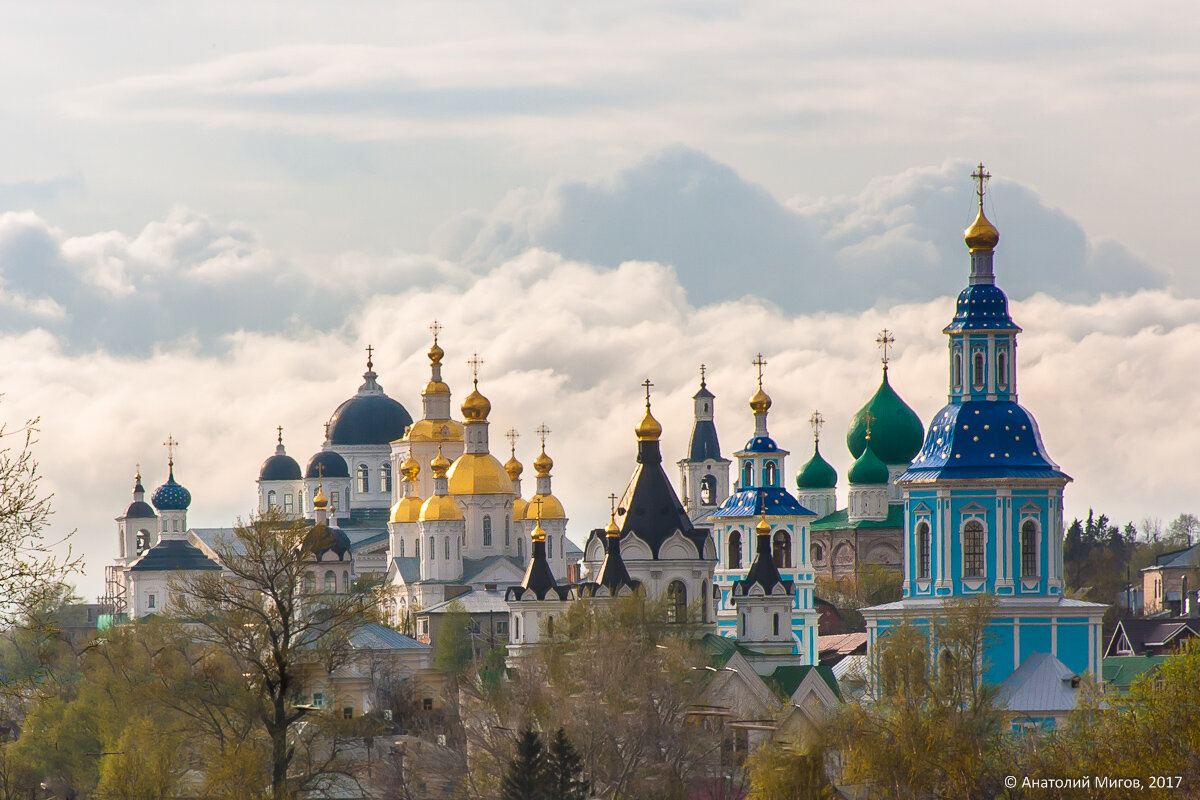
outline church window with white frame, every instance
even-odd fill
[[[983,524],[979,519],[973,518],[966,521],[962,529],[962,543],[963,577],[968,578],[984,577],[985,573],[985,529]]]

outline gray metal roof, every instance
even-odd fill
[[[367,623],[356,629],[349,637],[349,643],[354,649],[363,650],[430,650],[431,646],[418,641],[377,623]]]
[[[471,590],[455,598],[434,605],[416,612],[417,616],[446,613],[452,603],[458,602],[468,614],[485,613],[508,613],[509,607],[505,599],[504,591],[498,590],[490,591],[478,590]]]
[[[1076,674],[1054,656],[1044,652],[1034,652],[1000,685],[997,699],[999,704],[1013,712],[1065,712],[1074,708],[1079,689],[1071,685]]]
[[[410,556],[408,557],[396,557],[391,560],[393,564],[405,582],[406,583],[412,583],[420,579],[420,557]]]

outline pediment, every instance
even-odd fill
[[[686,538],[680,531],[676,530],[659,548],[658,555],[658,560],[676,560],[699,559],[699,554],[693,542]]]
[[[985,506],[973,501],[962,507],[958,513],[967,515],[976,514],[981,515],[986,514],[988,510]]]
[[[592,562],[598,562],[602,561],[605,555],[604,546],[599,537],[593,537],[586,547],[585,561]]]
[[[1023,515],[1037,516],[1041,514],[1043,510],[1041,506],[1031,501],[1029,501],[1022,505],[1018,511]]]
[[[924,501],[920,501],[912,509],[912,513],[919,515],[932,515],[932,510]]]
[[[625,561],[636,560],[653,560],[653,552],[649,544],[635,533],[631,531],[622,538],[621,545],[621,552],[622,556]]]
[[[523,570],[508,559],[500,559],[486,567],[470,579],[470,585],[475,586],[486,584],[508,585],[519,584],[524,575]]]

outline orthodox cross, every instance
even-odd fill
[[[870,411],[867,411],[862,414],[861,420],[865,427],[865,431],[866,439],[869,440],[871,435],[871,427],[876,418]]]
[[[655,385],[647,378],[641,385],[644,387],[646,399],[646,405],[648,411],[650,407],[650,388]]]
[[[485,363],[484,360],[480,359],[476,352],[466,363],[472,368],[473,374],[473,381],[477,388],[479,367]]]
[[[168,448],[168,455],[169,467],[173,467],[173,455],[174,449],[179,443],[178,441],[173,439],[173,436],[169,434],[168,439],[162,444]]]
[[[976,180],[977,184],[976,193],[979,199],[980,205],[982,208],[983,198],[986,193],[986,181],[992,177],[990,173],[986,171],[984,165],[980,162],[975,172],[971,173],[971,177]]]
[[[751,363],[757,367],[757,372],[758,388],[762,389],[762,369],[767,363],[760,352],[758,353],[755,360]]]
[[[316,466],[316,471],[318,472],[319,484],[322,482],[323,476],[324,467],[323,463],[318,463]]]
[[[278,432],[277,440],[279,444],[282,444],[282,425],[277,426],[277,434]]]
[[[812,429],[815,443],[819,443],[820,430],[823,426],[825,421],[819,410],[814,410],[813,414],[809,417],[809,422]]]
[[[515,428],[510,428],[506,435],[510,442],[511,454],[515,459],[515,444],[520,435]]]
[[[705,377],[706,379],[706,365],[702,363],[700,366],[701,386],[703,389],[706,384]]]
[[[141,482],[142,477],[140,473],[140,461],[136,465],[135,479],[137,483]]]
[[[610,512],[615,518],[615,513],[616,503],[618,499],[617,495],[615,493],[611,493],[608,497],[610,500]]]
[[[545,451],[545,442],[547,437],[552,431],[543,423],[535,431],[539,437],[541,442],[541,447],[543,454]]]
[[[537,525],[540,526],[541,518],[541,510],[543,499],[539,494],[532,501],[533,504],[536,504],[536,517]]]
[[[440,324],[437,319],[434,319],[432,323],[429,327],[429,329],[433,334],[435,345],[437,342],[438,334],[444,328]]]
[[[373,367],[372,359],[373,351],[373,347],[369,344],[366,348],[368,355],[367,368],[369,372]]]
[[[882,352],[882,363],[886,369],[889,362],[889,349],[894,345],[895,339],[891,332],[885,328],[879,334],[875,340]]]
[[[324,424],[325,430],[325,437],[327,441],[330,437],[330,427],[331,423],[328,421]]]

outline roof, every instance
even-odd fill
[[[844,530],[849,529],[903,529],[903,506],[899,504],[889,504],[887,515],[884,520],[871,520],[863,519],[853,522],[849,521],[848,509],[841,509],[817,520],[810,524],[810,531]]]
[[[764,682],[778,695],[785,700],[792,697],[807,675],[813,671],[824,681],[838,699],[842,699],[836,676],[831,667],[825,666],[801,665],[778,666],[773,672],[763,678]]]
[[[756,550],[754,558],[744,579],[735,581],[733,585],[733,594],[736,599],[749,595],[752,586],[758,584],[766,595],[770,595],[775,587],[781,585],[786,595],[790,597],[794,591],[795,581],[782,579],[773,557],[770,532],[756,533]]]
[[[322,450],[312,456],[306,465],[305,478],[349,478],[349,469],[345,460],[342,456],[331,450]]]
[[[1167,646],[1173,641],[1197,635],[1200,631],[1200,618],[1151,618],[1132,618],[1119,620],[1106,648],[1105,655],[1118,656],[1124,643],[1134,655],[1143,655],[1147,648]]]
[[[866,448],[868,414],[870,418],[871,449],[885,464],[908,464],[921,448],[924,437],[924,429],[919,417],[899,396],[889,384],[887,367],[885,363],[880,386],[864,406],[855,414],[847,431],[846,444],[855,460],[861,457]]]
[[[134,500],[125,511],[124,518],[131,519],[152,519],[157,517],[153,508],[148,504],[141,500]]]
[[[244,552],[244,547],[235,534],[235,528],[192,528],[187,532],[205,544],[213,553],[218,551],[219,546],[226,546],[235,554],[240,554]]]
[[[523,569],[525,565],[523,561],[513,556],[498,555],[477,559],[463,559],[463,565],[461,583],[467,583],[493,565],[503,561],[507,561],[519,569]]]
[[[1126,656],[1106,657],[1102,658],[1102,673],[1104,682],[1122,689],[1126,689],[1139,677],[1150,670],[1155,669],[1167,660],[1171,656]]]
[[[845,634],[821,635],[818,641],[818,649],[821,654],[830,653],[835,653],[847,656],[867,644],[867,632],[854,632]]]
[[[815,514],[804,506],[783,487],[769,487],[765,488],[748,488],[732,493],[710,517],[742,518],[757,517],[761,515],[772,516],[815,516]]]
[[[696,420],[689,444],[689,460],[693,462],[708,460],[721,460],[720,448],[715,423],[711,420]]]
[[[755,651],[737,643],[735,639],[711,633],[706,633],[698,639],[699,646],[711,653],[710,665],[714,667],[722,667],[734,653],[753,656],[760,655]]]
[[[359,650],[431,650],[430,646],[377,623],[367,623],[354,630],[349,637],[349,643],[352,648]]]
[[[364,375],[364,382],[355,396],[343,402],[334,412],[329,421],[329,439],[332,444],[345,446],[360,445],[385,445],[403,436],[407,427],[414,423],[411,415],[400,403],[386,395],[375,380],[377,374],[369,369]]]
[[[162,539],[140,557],[129,567],[130,571],[179,571],[220,570],[221,566],[197,547],[185,539]]]
[[[533,541],[531,557],[520,585],[508,587],[505,593],[505,599],[521,599],[531,591],[538,600],[553,599],[566,600],[568,588],[558,586],[546,558],[546,543],[544,537]]]
[[[1200,567],[1200,543],[1187,548],[1157,555],[1154,567],[1193,569]]]
[[[301,479],[301,470],[295,459],[283,452],[283,447],[280,443],[276,453],[264,461],[260,469],[259,480],[264,481],[282,480],[288,481]]]
[[[1079,689],[1075,673],[1050,653],[1034,652],[1000,685],[997,697],[998,704],[1013,712],[1065,712],[1074,708]]]
[[[975,283],[968,286],[961,291],[957,299],[955,316],[952,321],[942,332],[946,333],[970,330],[983,330],[992,331],[1003,330],[1017,332],[1021,330],[1009,316],[1006,295],[997,285],[989,283]]]
[[[420,557],[411,556],[409,557],[393,557],[392,564],[401,576],[405,583],[412,583],[420,579]]]
[[[709,538],[709,530],[695,528],[662,467],[660,441],[648,439],[638,441],[637,465],[618,504],[616,520],[622,537],[634,533],[649,545],[656,559],[661,545],[678,531],[693,543],[698,554],[703,554],[705,541]]]
[[[463,594],[450,599],[416,611],[417,616],[428,614],[440,614],[447,613],[452,603],[459,603],[467,614],[488,613],[501,613],[506,614],[510,611],[504,594],[498,590],[483,590],[471,589]]]

